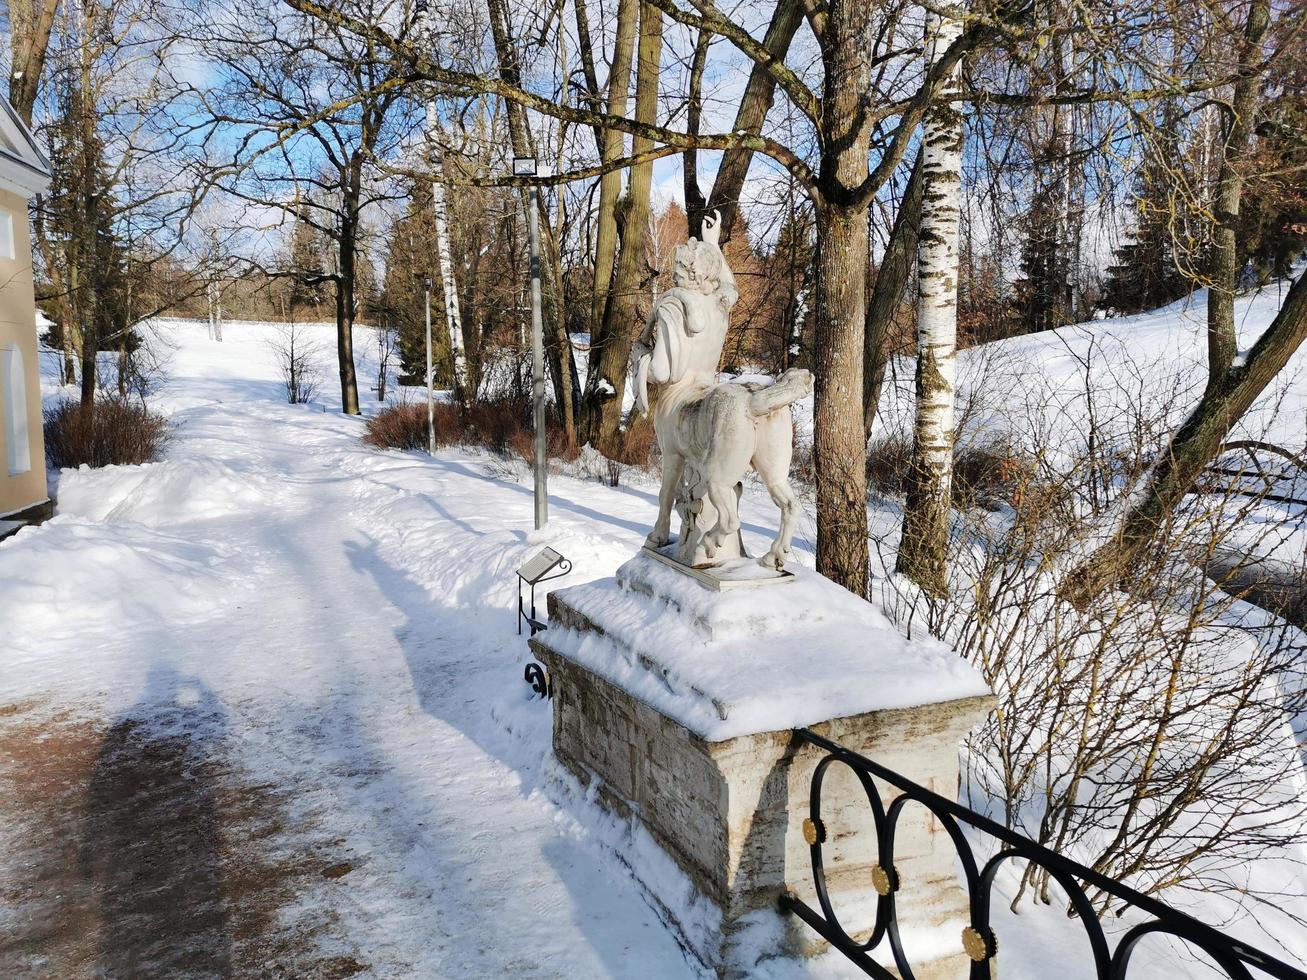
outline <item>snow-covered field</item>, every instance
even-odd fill
[[[423,977],[699,977],[626,867],[635,862],[670,895],[685,884],[644,835],[602,813],[551,760],[548,706],[525,698],[526,643],[516,635],[514,568],[545,543],[574,561],[567,585],[609,575],[639,546],[655,514],[652,480],[631,471],[617,489],[580,475],[552,477],[550,528],[532,532],[532,495],[525,471],[472,452],[382,453],[361,444],[362,422],[338,415],[328,327],[321,330],[321,406],[288,406],[268,343],[276,327],[228,323],[222,344],[207,339],[203,324],[173,321],[159,328],[169,345],[166,385],[153,401],[177,426],[165,460],[149,466],[62,473],[59,516],[0,545],[0,938],[0,976],[87,976],[166,964],[179,975],[219,959],[240,975]],[[1003,959],[1004,978],[1040,980],[1088,952],[1078,930],[1056,909],[1024,912]],[[152,921],[134,899],[161,866],[190,881],[168,943],[124,942]],[[143,817],[162,788],[123,782],[120,759],[174,759],[169,792],[181,793],[188,822],[182,828]],[[778,978],[861,976],[840,959],[828,956],[811,961],[765,960],[751,975]],[[764,495],[748,490],[741,509],[748,546],[761,552],[768,544],[775,511]],[[80,817],[83,791],[111,794],[116,823]],[[813,523],[809,507],[795,541],[799,563],[812,564]],[[367,409],[371,343],[360,330],[360,388]],[[47,786],[61,786],[71,817],[42,804]],[[894,512],[877,509],[872,522],[889,527]],[[1189,973],[1173,962],[1158,977]]]

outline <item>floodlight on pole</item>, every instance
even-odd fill
[[[537,162],[535,157],[531,156],[514,156],[512,166],[512,172],[514,176],[523,177],[533,177],[537,175]]]

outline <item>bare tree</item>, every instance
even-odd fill
[[[301,404],[310,402],[316,394],[320,383],[318,364],[322,351],[307,329],[292,318],[288,323],[278,329],[277,334],[268,341],[268,346],[274,357],[280,371],[289,404]]]
[[[1209,386],[1214,389],[1220,386],[1225,374],[1234,364],[1237,348],[1233,305],[1240,271],[1237,235],[1243,183],[1243,162],[1248,153],[1257,113],[1261,80],[1259,68],[1263,58],[1262,44],[1270,23],[1270,0],[1252,0],[1247,12],[1244,37],[1237,56],[1236,77],[1222,127],[1221,152],[1214,206],[1211,258],[1212,270],[1208,299],[1208,338]]]
[[[21,117],[30,127],[33,122],[33,114],[45,69],[51,36],[56,20],[59,0],[11,0],[8,4],[11,52],[9,100]]]
[[[204,167],[190,140],[185,84],[173,74],[171,53],[180,42],[172,11],[143,3],[102,4],[96,0],[81,0],[64,8],[51,27],[46,52],[27,51],[28,59],[45,67],[45,78],[32,81],[33,117],[37,133],[49,149],[55,176],[49,191],[34,202],[33,221],[38,299],[54,308],[64,359],[64,380],[80,379],[82,411],[89,431],[98,387],[97,360],[100,350],[117,350],[128,358],[137,327],[178,298],[142,288],[154,272],[193,250],[187,234],[198,202]],[[193,294],[202,291],[207,262],[196,253],[183,289]]]
[[[1307,338],[1307,273],[1292,285],[1277,316],[1240,363],[1226,370],[1217,385],[1208,387],[1199,402],[1139,483],[1138,492],[1125,499],[1107,542],[1072,568],[1059,587],[1061,596],[1083,609],[1110,588],[1129,578],[1135,560],[1155,537],[1191,489],[1204,467],[1217,456],[1233,428]]]
[[[401,99],[393,58],[372,40],[295,11],[250,0],[240,0],[221,11],[205,7],[189,26],[190,35],[220,72],[219,84],[201,93],[210,130],[216,134],[240,132],[231,153],[232,163],[220,172],[215,182],[224,193],[244,202],[273,207],[318,231],[333,244],[334,269],[317,271],[334,286],[337,330],[337,358],[343,412],[359,414],[352,328],[359,311],[359,260],[365,212],[392,192],[380,182],[374,161],[391,153],[417,129],[419,117]],[[409,5],[399,0],[355,0],[341,10],[370,22],[398,21],[400,36],[407,38],[414,26]]]
[[[414,76],[460,92],[494,95],[559,121],[638,137],[631,156],[534,180],[538,184],[557,184],[596,176],[689,149],[742,150],[766,154],[793,177],[813,200],[820,250],[816,294],[816,394],[814,455],[817,475],[818,564],[823,573],[862,595],[867,579],[862,360],[866,300],[867,208],[873,197],[898,170],[924,112],[964,52],[986,42],[1003,19],[1021,12],[1005,7],[976,16],[953,45],[924,70],[919,60],[900,57],[898,22],[903,9],[899,4],[875,14],[862,0],[839,0],[825,8],[805,8],[805,19],[821,42],[823,76],[820,96],[809,88],[799,75],[706,0],[697,0],[688,11],[673,0],[644,0],[646,4],[679,24],[724,38],[734,52],[763,68],[806,124],[792,146],[753,131],[690,135],[638,110],[635,117],[570,105],[509,83],[497,74],[477,73],[415,47],[374,21],[337,9],[326,10],[306,0],[286,0],[291,5],[395,53],[410,65]],[[528,182],[498,176],[470,180],[508,184]],[[815,166],[803,158],[814,145],[818,156]],[[630,222],[631,232],[638,234],[643,222]],[[629,351],[614,355],[624,364]]]
[[[621,246],[611,285],[606,295],[600,336],[592,341],[590,367],[586,390],[586,440],[615,455],[632,343],[640,329],[638,309],[646,273],[645,249],[651,205],[652,160],[645,160],[631,165],[629,186],[617,206],[616,227]],[[635,120],[650,125],[656,118],[664,15],[655,5],[642,1],[637,52]],[[653,149],[653,139],[637,133],[633,138],[633,156],[637,158]]]

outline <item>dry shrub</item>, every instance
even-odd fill
[[[911,461],[911,442],[904,439],[891,436],[879,439],[869,446],[867,452],[867,474],[868,486],[875,491],[884,494],[902,495],[906,490],[906,483]]]
[[[365,442],[375,447],[409,450],[426,450],[428,441],[428,417],[426,403],[414,402],[391,405],[366,421]],[[447,404],[436,404],[434,411],[435,442],[439,446],[457,444],[460,429],[457,408]]]
[[[96,402],[89,422],[79,403],[71,400],[63,400],[43,412],[44,437],[47,461],[56,468],[75,468],[84,464],[94,467],[110,465],[137,465],[158,460],[169,437],[169,423],[165,417],[151,412],[142,404],[109,399]]]
[[[456,405],[438,403],[435,407],[435,441],[438,446],[465,445],[482,447],[500,456],[515,456],[530,461],[534,456],[534,432],[529,401],[513,396],[477,402],[461,413]],[[424,451],[427,447],[427,411],[424,401],[390,406],[368,420],[365,441],[374,447]],[[551,418],[547,428],[549,458],[574,459],[577,452]]]
[[[482,446],[497,454],[520,453],[520,447],[526,447],[526,457],[530,458],[533,435],[531,405],[527,399],[514,396],[505,396],[476,402],[468,407],[464,415],[464,425],[463,442]]]
[[[1001,502],[1011,502],[1028,493],[1034,480],[1033,467],[1011,448],[1000,445],[987,446],[963,446],[955,451],[953,465],[952,498],[956,507],[977,506],[992,507]],[[869,445],[867,459],[868,485],[878,493],[897,495],[905,494],[911,465],[912,444],[903,438],[886,437]]]
[[[364,441],[374,447],[410,450],[426,448],[427,442],[427,414],[425,406],[414,403],[405,403],[388,407],[367,420]]]
[[[625,430],[615,458],[622,464],[647,469],[651,467],[656,460],[658,449],[656,436],[651,416],[633,418]]]

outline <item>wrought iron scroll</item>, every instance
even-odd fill
[[[992,891],[997,872],[1007,861],[1024,860],[1044,868],[1063,890],[1087,936],[1097,980],[1126,980],[1132,957],[1142,939],[1160,934],[1176,938],[1205,953],[1232,980],[1251,980],[1258,975],[1284,980],[1307,980],[1307,974],[1251,945],[1203,923],[1109,877],[1077,863],[1013,831],[805,728],[795,735],[825,752],[812,777],[809,815],[804,824],[819,908],[815,909],[792,894],[782,895],[781,907],[797,916],[868,975],[883,980],[916,980],[900,936],[895,897],[900,882],[894,864],[895,836],[900,816],[910,802],[925,807],[943,827],[957,852],[969,902],[969,919],[961,935],[961,949],[971,960],[969,980],[994,980],[997,940],[990,922]],[[841,924],[827,892],[823,851],[827,835],[822,820],[822,787],[828,771],[836,765],[852,770],[867,798],[878,840],[877,864],[870,877],[878,895],[876,914],[870,935],[859,942]],[[1112,949],[1086,888],[1111,896],[1113,907],[1128,906],[1148,918],[1125,933]],[[998,852],[981,866],[963,830],[965,825],[999,842]],[[892,958],[898,977],[871,955],[886,952]],[[882,784],[898,792],[887,807],[882,803]]]

